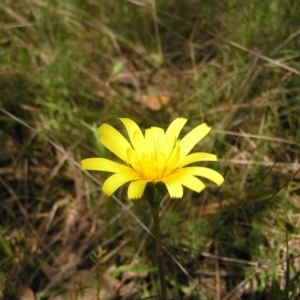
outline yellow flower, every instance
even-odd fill
[[[213,154],[200,152],[189,154],[192,149],[202,138],[206,136],[211,129],[205,123],[196,127],[180,140],[178,136],[188,119],[177,118],[170,125],[166,131],[158,127],[152,127],[146,130],[144,135],[138,126],[133,120],[126,118],[119,118],[126,128],[130,142],[118,131],[110,125],[104,123],[97,129],[100,136],[100,142],[108,149],[126,163],[122,164],[103,158],[91,158],[82,160],[81,165],[83,169],[90,170],[105,171],[115,173],[104,182],[102,189],[105,194],[110,195],[116,191],[119,187],[126,183],[130,182],[128,189],[128,199],[135,199],[141,198],[148,182],[154,184],[161,182],[165,184],[171,198],[181,198],[183,195],[183,186],[197,192],[202,191],[205,187],[204,183],[195,176],[200,176],[209,179],[219,185],[223,184],[224,178],[219,173],[209,168],[194,166],[186,166],[199,161],[217,161],[217,157]]]

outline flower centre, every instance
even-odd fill
[[[164,178],[168,176],[178,167],[180,158],[180,151],[179,142],[174,139],[169,139],[164,136],[154,137],[149,134],[146,134],[145,140],[142,146],[135,149],[130,147],[127,151],[127,162],[130,167],[143,179],[147,181],[156,182],[160,181]]]

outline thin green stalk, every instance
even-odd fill
[[[158,263],[161,291],[161,300],[167,300],[167,291],[166,286],[165,275],[164,264],[162,247],[160,231],[159,214],[160,203],[150,203],[151,207],[152,214],[154,227],[154,233],[156,245],[156,251]]]

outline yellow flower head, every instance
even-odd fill
[[[209,179],[219,185],[223,184],[224,178],[219,173],[209,168],[194,166],[186,166],[199,161],[216,161],[217,157],[213,154],[200,152],[189,154],[192,149],[202,138],[206,136],[211,129],[205,123],[196,127],[180,140],[178,136],[188,119],[177,118],[170,125],[166,131],[158,127],[152,127],[146,130],[144,135],[138,126],[133,120],[126,118],[120,118],[128,133],[130,142],[118,131],[110,125],[104,123],[97,129],[100,136],[100,142],[108,149],[126,163],[122,164],[103,158],[91,158],[82,160],[81,165],[83,169],[111,172],[116,174],[109,177],[104,183],[102,189],[105,194],[110,195],[116,191],[123,184],[130,182],[128,190],[128,199],[135,199],[141,198],[148,182],[154,184],[161,182],[165,184],[171,198],[181,198],[183,195],[183,186],[197,192],[202,191],[205,187],[204,183],[195,176],[200,176]]]

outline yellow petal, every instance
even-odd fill
[[[179,167],[180,159],[180,143],[178,140],[175,144],[171,153],[169,156],[167,161],[166,164],[169,169],[173,169],[173,170],[178,167]]]
[[[181,184],[190,189],[198,193],[200,193],[205,187],[204,183],[200,180],[197,178],[193,176],[189,177],[185,177],[182,181],[181,179]]]
[[[151,127],[150,129],[146,129],[145,132],[144,150],[146,153],[150,153],[154,152],[155,145],[154,140],[155,140],[154,135],[154,133]]]
[[[122,173],[117,173],[109,177],[104,183],[102,187],[103,192],[109,196],[115,192],[119,187],[128,182],[139,179],[139,178],[136,174],[129,172],[126,172]]]
[[[172,180],[176,181],[182,185],[194,191],[198,192],[198,193],[202,191],[205,187],[204,183],[193,175],[192,175],[190,171],[186,171],[186,170],[184,167],[183,169],[177,170],[176,173],[174,173],[168,177],[168,180]]]
[[[199,152],[197,153],[193,153],[182,158],[180,165],[181,167],[195,162],[202,161],[217,161],[217,159],[216,155],[208,153],[203,153]]]
[[[97,132],[99,133],[100,137],[100,142],[108,149],[124,161],[126,161],[126,149],[132,146],[129,143],[121,133],[114,128],[108,124],[103,124],[98,128]]]
[[[128,188],[128,199],[138,199],[142,197],[145,187],[147,183],[145,180],[137,180],[132,182],[131,182]]]
[[[171,154],[174,149],[175,146],[177,141],[177,137],[175,136],[175,132],[171,133],[165,137],[164,142],[163,148],[163,152],[167,158],[170,157]]]
[[[150,130],[152,134],[152,135],[151,139],[152,138],[155,145],[157,146],[159,142],[160,144],[161,142],[164,138],[164,130],[162,128],[156,127],[151,127]]]
[[[201,191],[205,188],[205,186],[203,182],[194,176],[190,174],[191,173],[184,168],[177,171],[177,172],[171,175],[171,176],[183,185],[190,189],[199,193]]]
[[[180,145],[181,151],[181,155],[182,157],[187,155],[198,142],[206,136],[211,129],[211,128],[206,125],[208,124],[203,123],[195,128],[191,131],[181,140]]]
[[[132,120],[128,118],[119,118],[119,119],[124,125],[128,133],[129,138],[134,148],[136,148],[140,146],[142,140],[144,140],[144,137],[142,132],[138,125]]]
[[[168,137],[173,131],[178,139],[179,134],[186,123],[187,121],[187,119],[183,118],[176,118],[169,126],[166,132],[166,137]]]
[[[151,129],[153,132],[156,139],[159,139],[164,138],[165,133],[164,129],[161,129],[163,128],[153,126],[152,128],[151,126]]]
[[[156,127],[151,127],[150,129],[146,129],[145,134],[145,139],[143,147],[143,152],[148,154],[149,155],[157,155],[161,153],[164,149],[163,150],[164,144],[164,131],[162,128]]]
[[[110,160],[103,158],[88,158],[90,159],[85,159],[81,161],[81,165],[82,169],[88,170],[101,171],[111,172],[115,173],[120,172],[124,172],[129,171],[129,168],[125,165],[120,164]]]
[[[187,167],[182,170],[184,170],[190,174],[192,175],[199,176],[206,178],[212,181],[218,185],[220,186],[224,181],[224,179],[222,175],[214,170],[210,169],[211,168],[199,167]]]
[[[182,198],[183,194],[183,188],[179,181],[176,178],[168,177],[162,180],[162,181],[166,186],[169,194],[171,198]]]
[[[127,151],[127,164],[130,165],[133,169],[137,170],[139,166],[138,161],[138,157],[137,159],[136,153],[132,148],[128,148]]]

